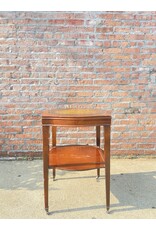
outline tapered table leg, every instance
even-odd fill
[[[96,145],[100,147],[100,126],[96,126]],[[98,168],[97,171],[97,175],[96,179],[98,180],[100,176],[100,168]]]
[[[104,128],[104,146],[105,162],[105,173],[106,181],[105,179],[106,183],[106,209],[108,213],[110,206],[110,125],[105,125]]]
[[[100,177],[100,168],[98,168],[97,171],[97,175],[96,179],[98,180]]]
[[[56,146],[56,126],[52,126],[52,146]],[[54,168],[52,169],[53,173],[53,181],[55,181],[56,173],[56,169]]]
[[[53,169],[53,181],[55,181],[56,173],[56,169],[54,167]]]
[[[49,157],[49,126],[44,126],[42,127],[43,135],[43,166],[44,182],[44,200],[45,206],[45,210],[48,214],[49,209],[48,211],[48,173]]]

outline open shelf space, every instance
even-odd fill
[[[49,155],[49,168],[56,168],[68,170],[85,170],[99,168],[103,168],[104,166],[104,154],[103,150],[98,147],[85,145],[75,145],[71,146],[62,146],[54,147],[50,150]]]

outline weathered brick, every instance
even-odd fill
[[[103,27],[101,28],[97,28],[96,31],[98,33],[108,33],[113,32],[113,28],[112,27],[108,28],[110,27]]]
[[[87,108],[109,110],[112,114],[112,127],[111,154],[121,155],[132,154],[155,154],[156,122],[155,84],[156,62],[155,34],[156,16],[155,12],[92,12],[74,12],[0,12],[0,73],[1,77],[0,92],[0,98],[1,102],[0,115],[1,124],[0,129],[1,133],[0,140],[0,156],[22,156],[26,157],[41,156],[42,150],[42,140],[41,117],[43,110],[61,108]],[[89,127],[82,128],[63,128],[58,129],[58,143],[63,144],[95,144],[95,128]],[[103,136],[103,129],[100,134]]]
[[[70,19],[66,20],[65,19],[65,24],[70,25],[83,25],[84,24],[84,20],[83,20]]]

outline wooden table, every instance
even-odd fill
[[[43,158],[44,180],[44,193],[45,209],[47,213],[49,212],[48,203],[48,175],[49,169],[53,169],[53,179],[55,180],[56,169],[75,170],[84,170],[97,169],[97,177],[101,176],[100,175],[100,168],[105,168],[106,186],[106,210],[109,211],[110,203],[110,134],[111,118],[110,114],[104,111],[83,109],[64,109],[60,110],[56,110],[50,111],[45,112],[42,116],[43,144]],[[73,127],[90,126],[96,126],[96,146],[82,145],[56,146],[56,130],[57,126]],[[104,151],[100,147],[100,128],[102,125],[104,128]],[[52,132],[52,147],[50,150],[50,132]]]

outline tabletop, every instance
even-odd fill
[[[85,117],[83,118],[90,117],[104,117],[111,118],[111,114],[110,111],[101,110],[93,109],[59,109],[57,110],[53,110],[45,111],[42,115],[42,116],[44,119],[49,118],[47,119],[52,118],[56,118],[54,117],[63,118],[72,118],[70,117],[75,118],[73,117],[77,118],[81,118]]]

